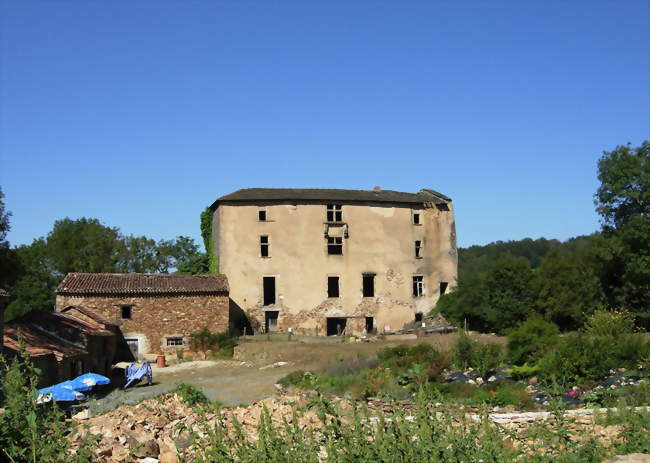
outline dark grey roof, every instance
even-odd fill
[[[410,193],[387,190],[355,190],[333,189],[308,189],[286,188],[248,188],[239,190],[219,198],[211,205],[213,209],[222,203],[257,201],[312,201],[321,202],[325,201],[348,202],[374,202],[420,204],[425,202],[444,203],[451,201],[449,197],[430,189],[423,189],[416,193]]]

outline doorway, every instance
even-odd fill
[[[266,333],[277,331],[279,314],[279,311],[265,311],[265,329]]]
[[[373,332],[374,328],[374,318],[372,317],[365,317],[365,328],[366,334],[370,334]]]
[[[329,317],[325,320],[327,320],[327,336],[331,336],[344,334],[346,326],[347,319],[339,317]]]
[[[263,306],[274,305],[276,302],[276,288],[275,277],[263,277]]]
[[[136,338],[126,338],[125,340],[134,359],[138,360],[139,346],[139,340]]]

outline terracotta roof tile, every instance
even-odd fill
[[[226,275],[189,275],[167,274],[146,274],[134,273],[122,274],[100,273],[68,273],[58,287],[55,293],[65,295],[122,295],[191,294],[209,294],[228,293],[229,289]]]
[[[106,325],[117,326],[116,323],[110,320],[104,316],[98,313],[84,307],[80,306],[68,306],[61,310],[61,313],[66,313],[75,310],[93,320],[101,324]]]
[[[31,356],[54,354],[59,361],[64,358],[75,357],[88,354],[86,350],[78,346],[40,328],[30,323],[12,323],[4,327],[4,332],[3,341],[4,347],[17,351],[19,350],[19,332],[25,341],[27,353]]]

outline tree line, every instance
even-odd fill
[[[110,227],[93,218],[63,219],[55,221],[52,229],[46,236],[35,239],[31,244],[11,247],[5,237],[10,228],[10,213],[6,210],[0,189],[0,286],[9,290],[11,297],[5,313],[5,319],[9,320],[35,309],[51,309],[54,305],[54,290],[68,272],[143,273],[182,273],[191,274],[208,273],[208,259],[192,238],[181,236],[171,239],[154,240],[145,236],[124,235],[117,227]]]
[[[565,331],[581,328],[589,316],[599,309],[631,311],[638,326],[650,328],[650,142],[644,141],[638,148],[625,145],[604,153],[598,162],[598,175],[600,185],[594,197],[596,209],[601,218],[602,229],[593,235],[576,237],[565,242],[544,239],[498,242],[459,250],[459,276],[457,291],[441,296],[436,308],[457,324],[479,331],[504,333],[533,316],[546,319]]]

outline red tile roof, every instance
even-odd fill
[[[54,312],[50,314],[55,318],[58,323],[69,326],[69,327],[76,328],[87,334],[96,335],[114,335],[111,331],[104,329],[100,326],[91,324],[79,318],[67,313]]]
[[[84,307],[80,306],[67,306],[59,312],[64,313],[68,313],[68,315],[73,315],[67,312],[76,311],[99,323],[104,325],[117,326],[116,323],[110,320],[104,316],[98,313]]]
[[[64,358],[68,358],[86,355],[87,351],[80,346],[78,346],[40,328],[35,325],[27,323],[13,323],[4,327],[3,346],[18,352],[20,348],[19,337],[19,332],[24,340],[27,353],[31,356],[54,354],[58,362]]]
[[[152,274],[130,273],[126,274],[96,273],[68,273],[55,292],[62,295],[150,295],[217,294],[227,294],[229,290],[227,279],[225,275],[189,275],[167,274]]]

